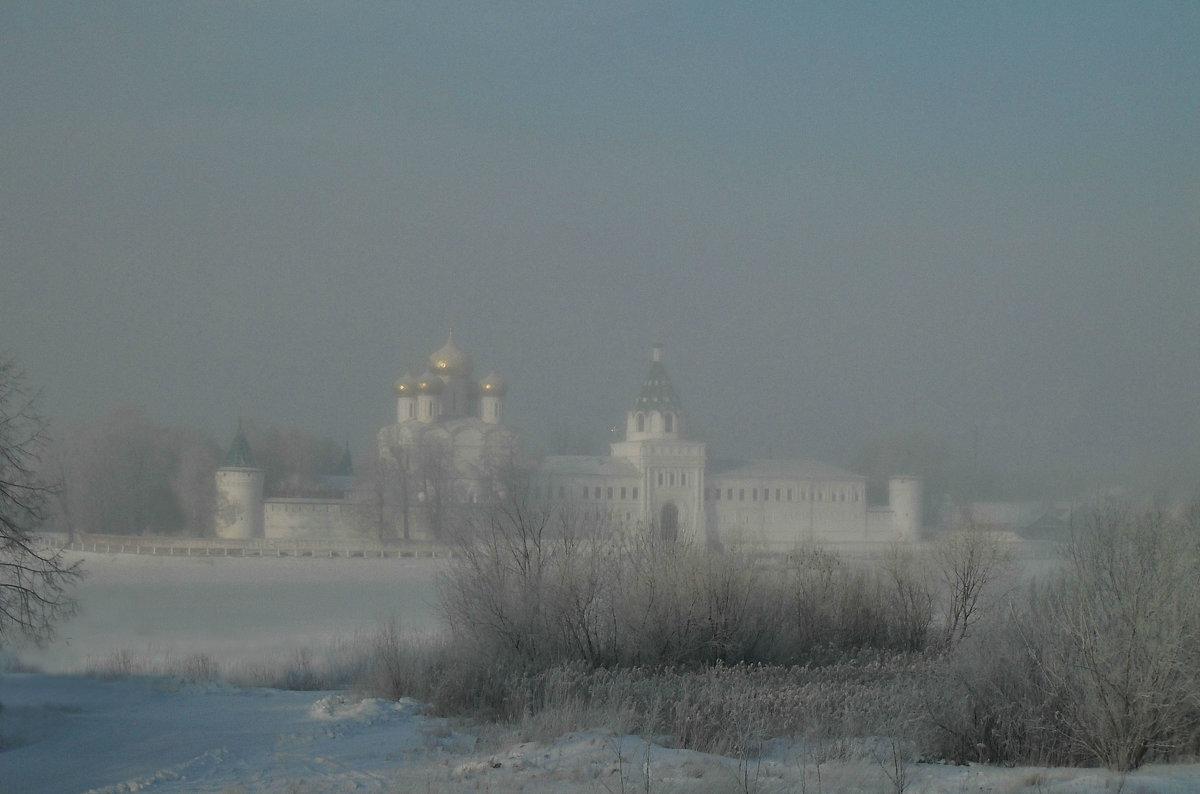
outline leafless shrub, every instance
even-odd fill
[[[1068,544],[1066,570],[1047,586],[1030,589],[1013,600],[1005,618],[962,644],[947,658],[942,700],[932,707],[932,719],[942,732],[942,751],[963,760],[1010,761],[1040,764],[1100,763],[1123,773],[1153,759],[1169,759],[1194,750],[1200,742],[1200,588],[1197,582],[1196,512],[1174,517],[1158,510],[1137,512],[1124,505],[1107,504],[1097,508]]]
[[[920,651],[928,646],[931,627],[934,619],[936,598],[932,584],[928,561],[909,545],[895,544],[890,548],[878,568],[886,595],[890,596],[892,615],[892,624],[896,633],[896,644],[906,652]]]
[[[850,565],[821,548],[801,548],[784,563],[739,550],[715,554],[686,543],[664,543],[653,532],[621,532],[600,521],[558,507],[527,503],[516,496],[497,506],[464,539],[456,562],[441,583],[441,604],[454,640],[472,649],[472,657],[536,670],[577,660],[588,666],[698,666],[741,663],[792,664],[836,662],[864,648],[910,651],[923,647],[931,618],[930,597],[915,567],[896,564],[886,573]]]
[[[167,668],[173,670],[183,681],[191,683],[207,683],[221,679],[220,665],[211,655],[203,653],[196,653],[187,655],[177,659],[168,659],[166,663]]]
[[[1126,506],[1108,504],[1095,511],[1088,525],[1071,540],[1064,584],[1051,601],[1050,617],[1062,640],[1050,646],[1042,664],[1052,685],[1074,694],[1063,709],[1063,719],[1076,747],[1116,771],[1128,771],[1141,765],[1147,758],[1168,755],[1195,738],[1200,712],[1200,587],[1196,575],[1200,560],[1196,553],[1195,526],[1156,509],[1136,514]]]
[[[104,680],[110,680],[145,674],[148,670],[148,665],[146,661],[125,649],[120,649],[101,658],[89,658],[86,673]]]
[[[1036,654],[1053,632],[1036,617],[1044,611],[1045,596],[1040,588],[1033,586],[1011,602],[1006,611],[989,616],[976,633],[936,661],[940,683],[931,689],[926,707],[929,720],[936,732],[930,753],[955,762],[1059,764],[1071,762],[1063,753],[1061,732],[1056,725],[1055,714],[1061,711],[1063,695],[1048,686]]]
[[[1014,558],[1009,544],[995,532],[979,526],[969,518],[936,541],[932,549],[933,567],[942,584],[944,605],[941,611],[943,620],[941,643],[946,648],[952,647],[966,638],[975,625],[1003,595],[1003,588],[1014,570]]]

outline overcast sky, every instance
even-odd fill
[[[1011,465],[1082,467],[1103,478],[1200,454],[1200,2],[795,3],[32,3],[0,2],[0,345],[23,364],[56,425],[94,417],[116,403],[141,403],[163,422],[204,429],[226,444],[240,415],[333,436],[362,449],[394,412],[392,382],[407,368],[417,373],[451,328],[481,375],[494,366],[510,383],[509,416],[535,449],[556,429],[570,426],[602,442],[632,404],[656,339],[689,414],[717,457],[804,457],[843,465],[863,442],[898,429],[926,428],[968,448],[978,427],[980,454]]]

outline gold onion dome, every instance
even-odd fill
[[[426,371],[417,381],[417,392],[421,394],[429,394],[436,395],[441,393],[444,388],[444,383],[434,372]]]
[[[507,382],[492,369],[479,383],[478,387],[480,395],[491,396],[504,396],[507,391]]]
[[[451,330],[447,342],[438,350],[431,355],[429,361],[431,372],[444,377],[469,377],[472,370],[472,361],[470,356],[456,345]]]
[[[407,370],[402,377],[395,382],[395,392],[398,397],[415,397],[418,390],[418,380],[411,375]]]

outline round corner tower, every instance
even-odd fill
[[[923,527],[923,489],[922,480],[915,476],[891,476],[888,481],[889,507],[892,513],[892,524],[896,539],[903,540],[919,540]]]
[[[217,506],[215,521],[215,532],[217,537],[225,539],[245,539],[262,538],[264,534],[264,472],[256,464],[240,423],[228,454],[216,472]]]

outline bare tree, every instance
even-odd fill
[[[415,459],[415,465],[407,469],[407,477],[415,474],[418,499],[423,508],[431,535],[438,540],[446,536],[455,499],[454,486],[455,477],[453,448],[446,440],[427,433],[418,438],[415,450],[410,453]]]
[[[213,532],[217,499],[214,473],[220,462],[218,449],[212,442],[195,432],[177,431],[172,434],[175,440],[175,464],[171,479],[171,488],[177,502],[183,522],[182,531],[187,535],[199,537]]]
[[[38,641],[48,639],[56,620],[70,615],[75,607],[68,588],[83,575],[79,563],[68,563],[60,552],[40,545],[32,533],[44,516],[54,488],[37,475],[37,464],[46,444],[45,423],[36,408],[36,396],[25,393],[23,374],[9,358],[0,355],[0,645],[12,634],[19,633]]]
[[[56,442],[47,458],[48,468],[58,470],[56,479],[61,481],[55,520],[69,533],[76,531],[119,534],[205,534],[210,529],[217,502],[213,474],[219,462],[219,448],[202,433],[163,425],[152,418],[143,407],[124,405],[109,409],[99,418],[72,428]]]
[[[935,612],[935,594],[929,580],[929,572],[927,562],[908,545],[897,543],[890,547],[880,566],[884,589],[889,595],[899,647],[908,651],[919,651],[926,647]]]
[[[944,597],[942,642],[945,647],[951,647],[963,640],[999,593],[1000,586],[1006,582],[1014,569],[1014,556],[1008,543],[996,533],[980,527],[969,517],[937,541],[932,551],[934,565],[944,587]]]
[[[1156,509],[1137,514],[1126,505],[1105,505],[1095,511],[1086,527],[1076,532],[1068,548],[1068,564],[1063,586],[1054,593],[1047,618],[1055,625],[1059,639],[1044,656],[1049,680],[1072,696],[1064,699],[1063,717],[1078,749],[1114,769],[1124,771],[1136,768],[1149,757],[1163,755],[1195,741],[1200,729],[1200,591],[1195,574],[1200,561],[1193,517],[1176,518]]]
[[[381,447],[356,474],[360,514],[364,531],[382,543],[397,537],[405,541],[411,540],[414,494],[410,448],[401,443],[391,442]]]
[[[332,438],[315,435],[295,428],[281,428],[274,425],[263,425],[248,419],[245,423],[245,432],[258,464],[264,471],[264,489],[269,496],[299,496],[319,494],[323,491],[318,478],[335,470],[342,453],[341,446]]]
[[[616,562],[608,523],[563,506],[529,499],[529,489],[517,480],[506,481],[503,496],[473,514],[458,535],[455,561],[441,588],[441,606],[454,634],[478,646],[482,657],[548,664],[566,659],[581,660],[595,666],[616,660],[616,634],[612,609],[615,603],[617,580],[610,569]]]

